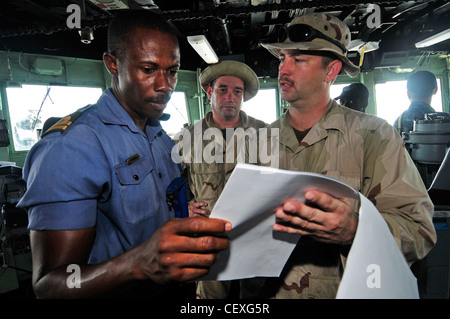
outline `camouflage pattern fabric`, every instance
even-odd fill
[[[204,139],[204,134],[207,129],[216,128],[211,112],[208,112],[204,119],[186,128],[192,139],[192,146],[190,154],[190,163],[183,162],[184,167],[188,169],[189,179],[189,186],[194,196],[194,200],[198,202],[203,201],[208,203],[207,209],[212,210],[224,187],[226,182],[236,165],[236,158],[239,153],[236,145],[242,142],[240,139],[246,137],[241,135],[238,138],[236,133],[231,140],[234,142],[227,145],[226,140],[223,136],[221,131],[217,128],[217,134],[214,134],[214,141],[208,138]],[[244,112],[240,110],[240,121],[238,127],[243,129],[244,131],[250,128],[258,129],[267,126],[267,123],[253,118],[249,116]],[[194,156],[195,151],[194,138],[201,147],[202,154],[210,153],[215,157],[210,164],[202,157],[201,161],[196,163]],[[234,156],[230,159],[226,159],[226,153],[231,147],[235,148],[233,152]],[[195,136],[195,126],[201,126],[201,130],[196,131],[201,132],[201,136]],[[243,154],[243,160],[245,160],[245,154]],[[220,158],[221,162],[216,159]],[[207,151],[204,150],[208,147]]]

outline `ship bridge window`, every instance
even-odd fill
[[[172,95],[170,100],[164,112],[165,113],[170,115],[170,119],[161,121],[161,125],[168,135],[173,138],[176,134],[182,130],[185,125],[189,123],[188,118],[187,111],[187,107],[186,96],[185,92],[177,91],[172,93]]]
[[[260,89],[257,94],[257,95],[243,104],[242,109],[246,114],[250,116],[263,121],[269,124],[273,122],[277,119],[276,108],[277,108],[276,97],[276,89]]]
[[[351,84],[349,83],[346,83],[342,84],[333,84],[330,88],[330,97],[333,99],[340,96],[341,95],[344,88],[345,87]]]
[[[28,151],[39,139],[43,125],[48,118],[53,117],[64,117],[89,104],[96,103],[102,92],[102,88],[80,87],[57,86],[37,85],[23,85],[20,88],[12,87],[6,89],[12,137],[15,151]]]

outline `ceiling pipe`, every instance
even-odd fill
[[[167,11],[162,13],[163,17],[171,22],[189,20],[200,20],[220,17],[248,15],[254,13],[264,13],[276,11],[288,11],[301,8],[314,8],[324,10],[340,8],[341,9],[347,6],[353,6],[357,4],[388,4],[390,5],[403,3],[399,0],[385,0],[381,1],[371,0],[340,0],[322,1],[314,0],[310,1],[285,3],[276,3],[254,6],[230,7],[224,7],[218,6],[213,9],[195,12],[189,11]],[[0,30],[0,38],[5,38],[38,34],[51,34],[55,32],[70,30],[66,25],[64,20],[64,23],[56,25],[44,25],[5,30]],[[95,21],[86,21],[87,26],[93,29],[107,27],[110,16],[103,18],[96,18]],[[423,0],[426,2],[431,2],[434,0]]]
[[[232,49],[231,40],[227,24],[227,19],[225,18],[219,18],[219,23],[222,30],[224,34],[225,38],[226,45],[228,53],[228,54],[232,54]]]
[[[199,20],[211,18],[215,18],[219,16],[231,16],[235,17],[255,13],[267,13],[285,11],[289,11],[299,9],[308,9],[315,8],[321,10],[332,10],[341,9],[348,7],[352,7],[359,4],[377,4],[381,5],[386,4],[393,5],[400,4],[404,1],[398,0],[384,0],[380,1],[372,0],[320,0],[313,0],[311,1],[294,2],[284,3],[275,3],[253,6],[243,6],[239,7],[223,6],[216,6],[215,8],[196,12],[184,11],[167,11],[163,13],[165,18],[172,21],[195,20]],[[435,0],[422,0],[425,2],[431,2]]]

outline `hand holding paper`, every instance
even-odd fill
[[[347,199],[339,199],[322,192],[312,190],[305,193],[306,203],[288,199],[284,202],[283,206],[276,208],[276,216],[279,220],[274,226],[273,230],[304,235],[308,235],[319,241],[338,244],[346,244],[351,243],[356,232],[358,222],[358,218],[355,212],[353,212]]]
[[[210,217],[229,220],[234,227],[228,236],[231,242],[230,249],[219,254],[218,260],[204,280],[228,280],[261,276],[266,277],[275,277],[279,276],[286,262],[299,239],[301,235],[272,231],[276,218],[274,212],[277,207],[281,206],[286,199],[294,198],[303,203],[306,190],[319,190],[339,198],[348,198],[359,199],[359,194],[349,186],[336,179],[319,174],[281,170],[269,167],[265,167],[239,163],[234,170],[212,212]]]

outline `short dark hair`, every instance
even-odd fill
[[[171,35],[177,40],[176,30],[159,14],[143,9],[141,10],[123,10],[116,14],[110,21],[108,29],[108,52],[117,57],[123,56],[127,43],[133,35],[132,31],[138,28],[142,28],[159,31]]]
[[[433,73],[428,71],[422,70],[423,71],[418,71],[410,75],[407,80],[407,90],[416,98],[422,99],[423,98],[427,98],[433,95],[434,91],[437,87],[437,78]]]

